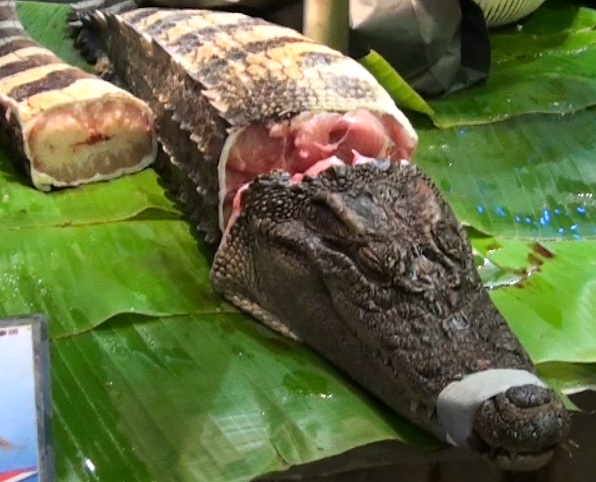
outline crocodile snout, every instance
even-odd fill
[[[548,462],[555,447],[566,440],[570,424],[570,416],[559,397],[549,388],[531,384],[512,387],[487,400],[478,407],[473,422],[472,444],[478,449],[494,458],[501,467],[508,470],[532,470],[538,468]]]

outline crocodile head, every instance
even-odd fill
[[[553,449],[566,438],[570,419],[559,398],[536,378],[530,359],[488,297],[475,268],[472,252],[464,231],[432,183],[411,164],[376,161],[354,166],[334,166],[299,183],[283,172],[261,175],[241,195],[241,212],[225,236],[216,255],[212,271],[213,287],[236,305],[278,331],[307,343],[399,413],[445,440],[487,454],[507,469],[533,469],[546,463]],[[481,397],[468,395],[479,387],[457,387],[478,372],[482,372]],[[513,381],[504,384],[493,380],[502,368],[511,370]],[[446,406],[454,417],[449,427],[441,418],[438,403]],[[446,387],[455,388],[455,397],[444,397]],[[486,392],[487,385],[497,389]],[[456,405],[462,401],[461,414]]]

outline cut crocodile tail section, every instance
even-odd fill
[[[4,147],[16,153],[35,187],[41,190],[48,190],[52,187],[74,186],[90,182],[109,179],[140,170],[154,161],[157,149],[153,113],[147,105],[122,89],[64,63],[50,51],[41,47],[30,38],[18,20],[14,1],[0,1],[0,141]]]

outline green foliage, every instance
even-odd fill
[[[435,114],[433,110],[415,90],[410,87],[407,83],[391,65],[381,56],[376,51],[372,51],[359,61],[367,68],[394,99],[397,105],[401,108],[425,114],[434,119]]]
[[[72,464],[78,452],[94,462],[97,480],[158,481],[194,480],[216,482],[249,480],[264,473],[338,454],[354,447],[389,439],[428,446],[436,443],[416,429],[369,401],[365,394],[305,347],[286,340],[239,314],[214,313],[202,315],[144,319],[128,315],[118,316],[94,331],[54,342],[52,354],[55,391],[56,421],[55,425],[62,473],[71,472],[84,479],[83,465]]]
[[[498,31],[491,37],[492,51],[492,62],[490,76],[485,85],[469,89],[430,103],[436,115],[435,122],[441,127],[490,123],[520,115],[532,113],[566,114],[580,111],[596,104],[596,32],[593,28],[596,20],[593,10],[562,2],[549,2],[536,12],[527,23],[516,27]]]
[[[269,331],[223,302],[209,287],[209,267],[213,249],[199,241],[166,194],[152,169],[116,181],[44,194],[31,189],[3,155],[0,166],[0,315],[39,311],[48,313],[51,320],[54,435],[59,480],[246,480],[263,473],[312,462],[375,442],[396,441],[434,449],[436,441],[392,414],[310,350]],[[440,129],[419,124],[420,143],[415,160],[429,173],[463,222],[469,225],[480,272],[494,300],[539,367],[541,373],[555,388],[567,391],[596,386],[596,271],[595,172],[592,158],[596,145],[594,105],[596,97],[595,11],[548,1],[521,29],[505,29],[493,34],[495,66],[488,84],[427,104],[415,95],[377,54],[363,61],[407,107],[431,115]],[[65,35],[66,6],[28,3],[20,5],[21,18],[37,39],[68,61],[81,64]]]

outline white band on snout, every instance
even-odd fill
[[[437,415],[439,424],[444,431],[446,440],[453,445],[464,447],[468,447],[468,438],[472,432],[473,421],[477,408],[483,403],[496,395],[516,386],[531,385],[546,386],[537,376],[525,370],[513,369],[490,369],[466,376],[462,380],[453,382],[446,386],[439,394],[436,406]]]

